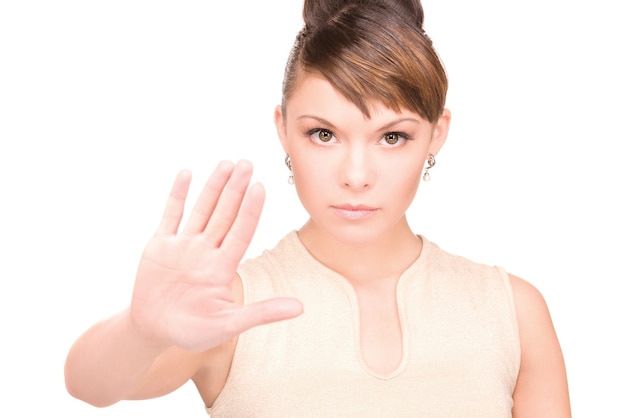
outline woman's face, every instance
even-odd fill
[[[280,107],[276,108],[275,121],[284,150],[290,155],[296,189],[301,201],[311,218],[310,225],[342,242],[363,243],[382,237],[388,237],[400,228],[406,228],[405,214],[417,191],[425,161],[430,153],[436,155],[446,138],[450,116],[447,110],[435,125],[415,113],[405,110],[397,112],[376,103],[370,103],[370,118],[366,117],[358,108],[335,90],[329,82],[319,76],[308,75],[302,79],[286,105],[286,114],[284,119]]]

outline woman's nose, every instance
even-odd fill
[[[372,186],[372,181],[373,169],[371,160],[366,149],[360,146],[358,147],[349,147],[346,151],[343,161],[343,165],[342,169],[344,178],[343,179],[344,186],[357,190],[369,188]]]

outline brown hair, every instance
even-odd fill
[[[324,77],[343,95],[369,117],[368,102],[377,101],[398,112],[402,107],[417,113],[431,122],[436,122],[444,108],[447,89],[447,77],[443,66],[429,38],[422,29],[423,11],[419,0],[305,0],[303,10],[304,26],[297,37],[288,60],[283,83],[283,113],[287,102],[297,85],[299,76],[305,73],[317,73]]]

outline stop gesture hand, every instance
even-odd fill
[[[243,306],[238,302],[233,286],[237,268],[251,241],[259,219],[264,200],[264,189],[259,183],[249,186],[253,168],[249,162],[241,161],[235,165],[229,162],[220,163],[208,180],[184,228],[179,231],[191,178],[189,171],[182,171],[176,178],[159,227],[145,249],[139,265],[131,306],[131,319],[138,332],[160,346],[177,346],[194,351],[207,350],[231,339],[251,327],[297,316],[302,312],[302,305],[294,299],[278,298]]]

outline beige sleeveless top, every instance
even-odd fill
[[[500,268],[478,264],[447,253],[424,238],[421,256],[400,276],[397,288],[397,301],[403,338],[403,357],[396,371],[383,376],[367,368],[361,356],[359,330],[359,308],[354,290],[345,278],[321,264],[307,251],[294,231],[290,233],[273,249],[241,265],[239,272],[243,282],[245,303],[280,296],[296,297],[304,303],[304,312],[299,318],[254,328],[240,335],[226,385],[214,404],[206,410],[212,418],[269,417],[273,418],[334,417],[428,417],[499,418],[511,416],[512,396],[520,363],[520,346],[512,293],[508,275]]]

